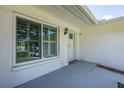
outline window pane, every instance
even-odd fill
[[[44,58],[48,58],[49,56],[49,55],[48,51],[49,53],[48,48],[48,42],[44,42],[43,45],[43,56]]]
[[[52,27],[50,30],[50,56],[53,57],[53,56],[57,56],[57,28]]]
[[[16,41],[16,63],[25,62],[30,60],[39,59],[41,56],[41,51],[40,47],[41,37],[40,39],[41,33],[40,24],[33,22],[29,21],[19,18],[17,18],[17,23],[16,27],[17,25],[16,30],[17,30],[16,33],[17,31],[16,38],[17,38]]]
[[[70,33],[69,35],[69,39],[73,39],[73,34]]]
[[[40,32],[41,34],[40,29],[40,25],[32,23],[30,25],[30,39],[33,40],[40,40],[40,34],[41,36]]]
[[[43,28],[43,39],[44,41],[48,41],[49,32],[49,28],[45,25]]]
[[[43,30],[43,57],[46,58],[57,56],[57,28],[50,26],[44,24],[43,27],[44,25]]]
[[[27,38],[27,33],[28,35],[27,31],[28,33],[27,26],[27,22],[24,20],[18,18],[17,21],[16,25],[17,24],[16,30],[17,28],[17,32],[16,36],[17,40],[26,40]]]
[[[57,47],[56,43],[50,43],[50,56],[57,56]]]
[[[30,57],[40,57],[41,53],[40,52],[40,45],[39,44],[41,43],[37,42],[30,42],[30,50],[29,54],[30,52]]]
[[[56,28],[52,28],[51,30],[50,28],[50,41],[57,41],[57,29]]]

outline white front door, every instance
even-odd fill
[[[75,59],[75,34],[71,32],[69,32],[69,41],[68,46],[69,52],[68,50],[69,54],[68,52],[69,56],[68,54],[69,58],[69,61],[71,61]]]

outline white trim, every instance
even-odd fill
[[[59,43],[58,42],[59,42],[59,39],[60,37],[59,37],[59,30],[58,29],[59,29],[59,27],[52,26],[53,27],[57,28],[57,41],[56,41],[57,49],[56,50],[57,50],[57,56],[59,56],[59,54],[60,52],[58,51],[59,45],[58,45]],[[52,41],[50,41],[50,36],[48,36],[48,41],[45,41],[45,42],[48,42],[48,44]],[[42,58],[44,60],[44,59],[49,59],[49,58],[45,58],[43,57],[43,47],[42,47]],[[48,45],[48,54],[50,54],[50,46]],[[44,41],[43,41],[43,36],[42,36],[42,45],[43,45]],[[51,26],[51,25],[48,24],[42,24],[42,25],[48,25],[48,26]],[[43,34],[43,30],[42,30],[42,34]],[[55,58],[56,56],[54,56]],[[50,58],[52,58],[51,56]],[[42,28],[43,29],[43,28]]]
[[[57,56],[60,56],[60,27],[58,25],[57,32],[57,47],[58,45],[57,50]]]
[[[12,67],[13,65],[12,71],[14,71],[14,70],[19,68],[20,70],[22,66],[22,69],[26,67],[31,67],[26,65],[31,65],[32,66],[34,64],[41,62],[41,64],[44,63],[43,61],[51,60],[57,58],[59,58],[58,51],[59,53],[58,49],[59,45],[58,44],[59,40],[58,39],[59,39],[58,34],[59,33],[58,30],[59,26],[55,25],[45,22],[42,21],[36,18],[31,17],[20,13],[14,11],[13,14],[13,20],[12,20],[14,25],[13,26],[13,30],[12,35],[13,33],[12,38],[13,36],[12,41],[13,39],[12,44],[12,57],[13,55],[12,62],[13,62],[12,65],[13,63]],[[41,47],[42,51],[41,49],[42,54],[41,59],[32,60],[20,63],[16,63],[16,17],[22,18],[28,20],[41,24],[41,44],[42,44],[41,46],[42,48]],[[42,37],[43,31],[43,24],[44,24],[57,28],[57,52],[57,56],[52,57],[48,58],[43,58],[43,35]]]
[[[48,32],[48,55],[50,55],[50,50],[51,52],[50,45],[50,32]],[[50,28],[47,29],[50,31]]]
[[[41,32],[41,40],[42,38],[41,43],[42,45],[41,50],[42,48],[41,53],[42,54],[41,57],[43,60],[43,24],[40,25],[42,25]]]
[[[13,24],[12,35],[12,67],[15,66],[16,56],[16,17],[14,13],[13,12],[13,16],[12,14],[13,18],[12,21],[14,25]]]
[[[83,10],[86,14],[88,18],[90,18],[91,21],[95,24],[99,23],[98,22],[98,20],[96,18],[87,6],[88,5],[78,5],[79,8],[83,9]]]

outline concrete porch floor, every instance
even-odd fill
[[[88,62],[82,61],[78,61],[77,63],[73,63],[73,64],[67,66],[55,71],[43,76],[39,77],[24,84],[17,86],[17,88],[112,88],[117,87],[117,82],[113,79],[112,79],[110,75],[108,75],[110,72],[101,68],[96,67],[96,65],[97,64]]]

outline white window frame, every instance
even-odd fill
[[[13,31],[12,36],[13,34],[12,42],[13,40],[12,46],[13,44],[12,48],[13,52],[12,51],[13,58],[12,56],[13,68],[27,65],[34,64],[41,62],[42,63],[46,63],[43,61],[51,60],[59,57],[59,26],[48,23],[39,19],[37,19],[33,17],[28,16],[17,12],[14,12],[13,15],[13,25],[14,23],[13,27]],[[41,24],[41,52],[42,56],[41,54],[41,59],[39,59],[27,61],[20,63],[16,63],[16,23],[17,17],[27,20]],[[43,24],[44,24],[57,28],[57,56],[52,57],[48,58],[43,58],[43,35],[42,37],[43,33]]]
[[[44,42],[47,42],[48,43],[48,54],[50,54],[51,51],[51,48],[50,48],[50,43],[54,42],[53,43],[56,42],[56,45],[58,45],[58,37],[57,37],[57,41],[50,41],[50,35],[48,36],[48,41],[43,41],[43,38],[42,41],[44,43]],[[43,55],[42,56],[43,59],[49,59],[49,58],[44,58]],[[43,35],[43,30],[42,30],[42,35]],[[47,25],[47,24],[43,24],[43,25]],[[48,26],[50,26],[49,24]],[[52,58],[51,56],[50,58]],[[52,56],[55,57],[55,56]],[[58,32],[57,33],[58,34]],[[57,36],[59,36],[57,35]],[[58,51],[58,49],[57,50]],[[53,27],[53,26],[52,26]],[[57,30],[58,30],[58,29]],[[43,37],[43,36],[42,37]],[[43,44],[42,44],[43,45]],[[58,47],[57,48],[58,48]],[[57,55],[58,55],[58,54]]]

